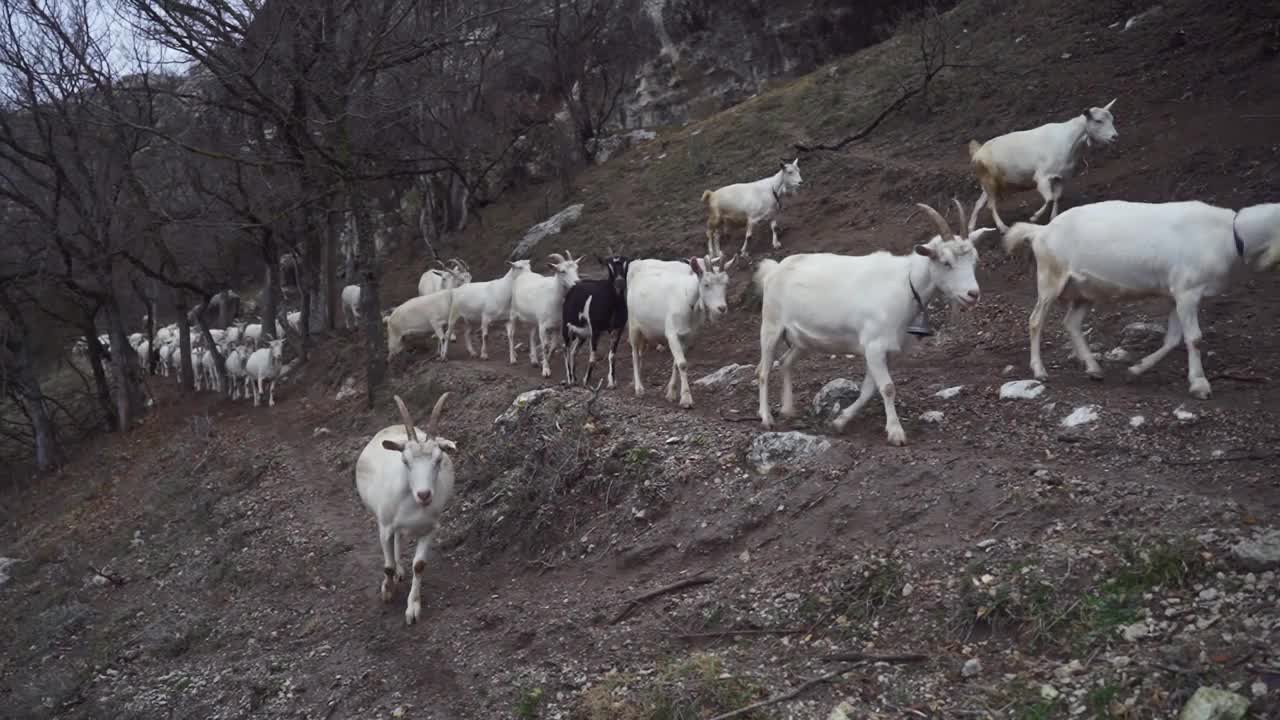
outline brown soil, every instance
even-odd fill
[[[1248,574],[1227,549],[1280,512],[1280,476],[1276,471],[1280,280],[1242,270],[1230,292],[1202,308],[1212,400],[1187,394],[1183,353],[1136,380],[1109,361],[1102,383],[1087,380],[1056,325],[1045,335],[1051,381],[1037,400],[998,400],[1002,382],[1028,376],[1025,318],[1034,299],[1031,260],[984,247],[980,305],[890,365],[910,445],[886,446],[878,401],[840,436],[808,416],[783,424],[829,437],[835,447],[797,472],[758,476],[745,461],[758,430],[755,387],[693,388],[697,407],[685,412],[661,397],[670,359],[646,356],[646,398],[631,396],[629,350],[618,360],[619,389],[562,389],[510,429],[492,423],[521,391],[560,386],[506,357],[506,337],[491,335],[493,360],[467,360],[459,342],[447,364],[420,350],[394,364],[392,386],[424,413],[442,389],[452,392],[442,429],[459,443],[459,489],[422,595],[425,621],[404,627],[404,587],[389,606],[377,597],[382,575],[373,526],[352,485],[353,462],[367,437],[395,419],[390,401],[365,411],[363,398],[333,398],[345,377],[359,374],[358,344],[346,336],[325,342],[279,391],[275,408],[180,396],[156,378],[157,408],[136,433],[100,439],[58,475],[12,493],[0,554],[21,559],[1,589],[6,621],[0,623],[0,716],[101,717],[704,718],[797,685],[834,667],[815,658],[836,651],[917,652],[927,661],[868,666],[749,717],[825,718],[842,698],[853,708],[848,717],[1170,717],[1200,684],[1232,687],[1249,697],[1254,682],[1271,683],[1254,717],[1280,717],[1280,615],[1275,576]],[[1067,186],[1065,207],[1111,197],[1154,201],[1191,198],[1237,207],[1270,199],[1280,173],[1280,15],[1273,5],[1179,1],[1126,33],[1110,26],[1147,9],[1145,3],[969,0],[948,15],[969,66],[941,75],[929,96],[844,152],[803,156],[804,189],[786,208],[782,251],[900,251],[934,231],[920,215],[904,224],[912,203],[976,197],[964,147],[979,138],[1075,113],[1113,98],[1121,143],[1092,152],[1089,169]],[[860,128],[912,72],[913,40],[899,37],[743,104],[660,137],[578,177],[574,196],[554,203],[539,189],[490,210],[454,243],[480,280],[499,273],[511,245],[526,227],[570,202],[585,202],[584,220],[538,252],[563,248],[593,256],[609,246],[637,257],[700,254],[702,189],[766,174],[796,141],[827,140]],[[692,378],[732,362],[755,364],[759,309],[752,309],[748,272],[736,273],[730,319],[706,331],[691,354]],[[1122,337],[1127,323],[1164,318],[1159,303],[1096,311],[1087,320],[1091,342],[1140,354],[1159,343],[1153,336]],[[810,356],[797,367],[797,399],[802,406],[832,377],[861,378],[861,361]],[[642,603],[614,624],[627,599],[700,572],[716,579]],[[386,302],[411,294],[421,261],[406,258],[385,284]],[[1099,421],[1070,431],[1058,422],[1074,408],[1099,405]],[[726,628],[801,630],[795,634],[682,637]],[[1006,219],[1022,219],[1039,203],[1032,192],[1005,209]],[[1150,616],[1150,638],[1126,641],[1120,629]],[[1073,659],[1085,668],[1071,679],[1053,672]],[[965,386],[949,401],[933,397],[938,388]],[[944,421],[929,425],[916,418],[941,409]],[[979,658],[979,674],[963,676],[964,661]],[[1046,700],[1039,687],[1051,683],[1063,697]]]

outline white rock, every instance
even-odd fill
[[[1100,405],[1085,405],[1087,406],[1078,407],[1060,421],[1061,426],[1069,428],[1097,421]]]
[[[713,387],[723,385],[734,386],[753,377],[756,369],[754,365],[729,364],[712,373],[693,382],[693,384],[706,387]]]
[[[982,667],[980,660],[975,657],[967,660],[964,664],[961,671],[963,677],[973,677],[981,673]]]
[[[986,549],[996,545],[998,541],[994,538],[989,538],[981,541],[975,545],[980,549]]]
[[[901,593],[903,597],[909,597],[913,593],[914,589],[913,585],[910,583],[906,583],[903,587]]]
[[[1052,701],[1058,698],[1061,694],[1057,689],[1052,686],[1044,683],[1040,688],[1040,696],[1047,701]]]
[[[1146,421],[1144,416],[1140,415],[1137,415],[1130,418],[1129,423],[1130,427],[1137,428],[1143,425]]]
[[[508,409],[494,420],[494,425],[501,427],[511,427],[517,425],[528,410],[544,401],[548,397],[554,395],[556,391],[550,388],[544,388],[523,392],[514,399]]]
[[[1029,379],[1005,382],[1000,388],[999,395],[1000,399],[1034,399],[1043,393],[1045,386],[1038,380]]]
[[[1206,601],[1206,602],[1215,600],[1218,596],[1218,591],[1213,588],[1208,588],[1199,592],[1198,596],[1201,601]]]
[[[934,394],[934,396],[943,399],[950,399],[958,395],[964,387],[963,385],[958,385],[940,390]]]
[[[841,701],[831,712],[826,720],[852,720],[856,713],[855,707],[846,701]]]
[[[1104,356],[1105,360],[1120,362],[1127,361],[1130,357],[1130,353],[1122,347],[1116,347],[1106,353]]]
[[[814,395],[811,405],[811,410],[816,417],[823,419],[832,419],[844,408],[856,400],[860,393],[860,384],[848,378],[836,378],[827,383]]]
[[[1002,371],[1002,375],[1007,376],[1015,370],[1014,366],[1010,364],[1005,366]]]
[[[1056,679],[1064,682],[1068,681],[1070,677],[1083,671],[1084,667],[1079,660],[1072,660],[1069,663],[1062,665],[1055,669],[1053,673]]]
[[[1280,567],[1280,530],[1271,529],[1257,534],[1253,538],[1241,541],[1231,548],[1231,553],[1234,559],[1248,569],[1256,571],[1269,571],[1263,573],[1263,581],[1270,582],[1266,575],[1271,575],[1270,569]]]
[[[1251,684],[1251,694],[1256,698],[1262,698],[1267,694],[1269,689],[1266,682],[1259,680]]]
[[[920,420],[927,423],[939,423],[943,421],[945,415],[940,411],[933,410],[922,413],[919,417]]]
[[[22,561],[16,558],[0,557],[0,587],[7,583],[11,576],[10,569],[13,565]]]
[[[787,432],[768,432],[757,435],[752,442],[748,455],[748,460],[760,474],[765,474],[781,463],[820,454],[831,448],[831,442],[824,438],[795,431]]]
[[[1123,627],[1122,634],[1125,640],[1130,642],[1134,642],[1149,635],[1149,630],[1145,622],[1139,622]]]
[[[343,401],[355,397],[358,393],[354,376],[348,376],[343,382],[341,387],[335,396],[335,401]]]
[[[1126,325],[1123,331],[1123,335],[1156,335],[1163,336],[1165,333],[1165,327],[1158,324],[1146,322],[1136,322]]]
[[[559,234],[566,226],[575,222],[580,218],[584,204],[574,204],[562,210],[546,220],[532,226],[527,230],[511,254],[509,260],[517,260],[527,258],[539,242],[548,236]]]
[[[1248,710],[1249,700],[1237,694],[1222,689],[1201,686],[1183,708],[1178,717],[1179,720],[1241,720]]]
[[[1194,421],[1197,417],[1197,415],[1187,410],[1182,406],[1180,406],[1171,413],[1179,420],[1185,422]]]

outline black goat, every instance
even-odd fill
[[[597,258],[609,274],[606,278],[581,280],[568,291],[563,302],[562,321],[562,338],[565,349],[566,384],[576,383],[575,355],[579,345],[589,338],[589,361],[583,384],[589,383],[596,358],[596,347],[599,337],[608,331],[615,335],[609,352],[608,387],[615,388],[614,361],[617,347],[627,323],[626,290],[626,278],[631,258],[612,254],[609,258]]]

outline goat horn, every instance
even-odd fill
[[[959,214],[959,227],[963,230],[966,226],[965,209],[962,203],[957,198],[953,197],[953,202]]]
[[[446,399],[450,393],[446,392],[440,396],[435,405],[426,427],[425,430],[428,435],[434,437],[437,433],[437,429],[439,417]]]
[[[547,257],[555,264],[560,264],[565,262],[567,260],[559,253],[552,253]]]
[[[401,397],[395,394],[394,399],[398,407],[401,418],[404,425],[408,440],[417,442],[418,439],[415,427],[407,408]]]
[[[942,239],[946,239],[954,235],[953,234],[944,218],[934,209],[928,205],[923,203],[916,203],[920,208],[934,220],[941,234]]]

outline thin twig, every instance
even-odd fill
[[[642,604],[655,598],[691,587],[714,583],[717,578],[713,576],[694,576],[669,584],[635,597],[627,601],[627,605],[609,624],[616,624],[624,619],[634,610]]]
[[[807,632],[802,628],[785,628],[783,629],[731,629],[716,631],[693,633],[685,633],[677,636],[683,639],[701,639],[727,637],[742,635],[750,636],[775,635],[795,635]]]
[[[861,664],[855,664],[811,679],[791,690],[776,696],[743,707],[729,712],[714,716],[709,720],[725,720],[743,715],[760,708],[792,700],[816,685],[824,684],[859,668]]]
[[[728,422],[753,422],[759,419],[754,416],[749,415],[735,416],[726,416],[722,408],[718,413],[720,418]]]
[[[858,652],[846,652],[822,656],[818,659],[828,662],[868,662],[905,663],[922,662],[928,660],[929,656],[917,653],[895,654],[877,654]]]
[[[1261,384],[1270,382],[1270,378],[1265,376],[1248,375],[1229,372],[1224,372],[1213,375],[1212,379],[1217,380],[1221,379],[1249,383],[1257,383]]]
[[[102,577],[115,586],[122,586],[129,581],[125,578],[110,574],[92,565],[88,565],[89,569],[97,575]]]
[[[596,419],[597,417],[593,409],[593,405],[597,400],[600,394],[601,389],[604,383],[604,379],[601,379],[594,388],[591,395],[587,401],[584,408],[586,413],[589,418]]]
[[[793,515],[798,515],[808,511],[810,509],[827,498],[834,490],[842,484],[840,479],[836,479],[827,490],[818,497],[808,503]]]

